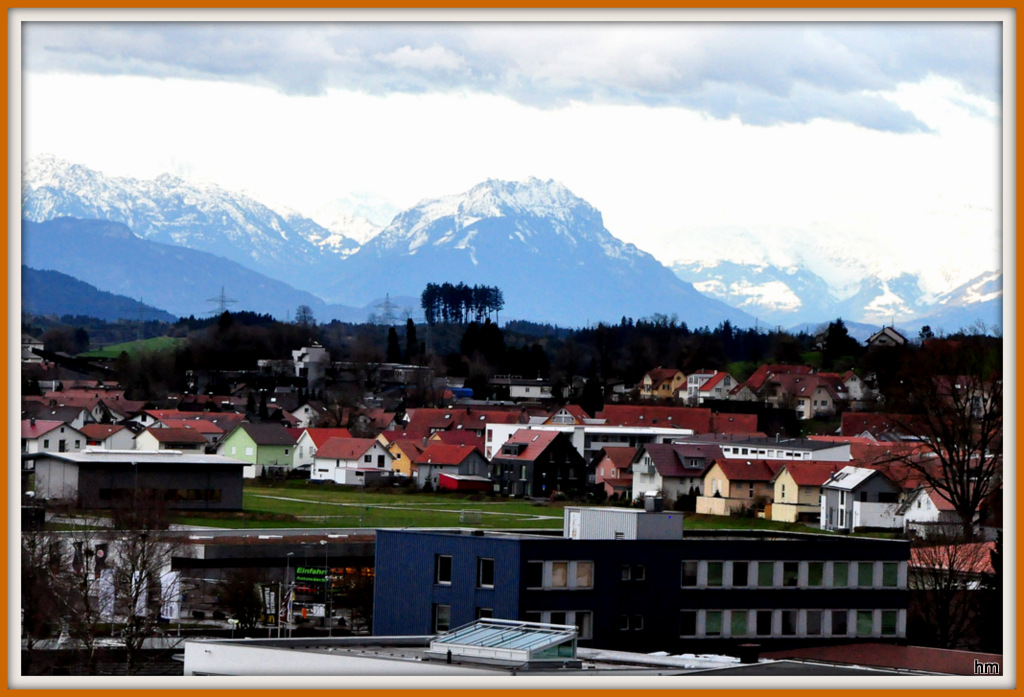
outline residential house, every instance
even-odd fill
[[[429,488],[435,491],[442,489],[465,489],[464,481],[471,488],[481,488],[482,483],[486,482],[485,490],[493,490],[493,485],[489,477],[489,464],[477,447],[462,445],[450,445],[440,442],[429,442],[413,463],[416,472],[417,488],[423,490],[429,484]],[[449,475],[457,475],[454,479]]]
[[[124,425],[106,424],[87,424],[80,429],[86,438],[86,446],[96,448],[108,450],[125,450],[134,448],[134,433]]]
[[[691,406],[695,406],[699,403],[698,396],[701,386],[716,376],[719,373],[713,369],[700,367],[686,377],[685,395],[681,390],[678,396]]]
[[[150,427],[135,436],[135,450],[170,450],[200,452],[205,452],[207,444],[207,438],[200,432],[191,428]]]
[[[592,423],[596,421],[584,410],[579,405],[569,404],[557,408],[546,416],[542,422],[543,424],[560,425],[582,425],[586,423]]]
[[[898,332],[891,326],[887,326],[872,334],[866,341],[867,348],[897,347],[905,345],[908,341],[903,335]]]
[[[766,403],[779,409],[793,409],[801,420],[817,417],[825,417],[836,414],[844,397],[837,393],[832,381],[813,374],[780,374],[769,377],[762,389],[761,393]]]
[[[587,481],[586,462],[567,435],[558,431],[545,431],[530,429],[519,429],[502,445],[500,450],[491,458],[491,479],[497,482],[500,492],[505,495],[521,497],[548,497],[557,492],[562,492],[571,497],[585,493]]]
[[[294,451],[295,441],[283,425],[272,423],[255,423],[242,422],[221,440],[217,447],[217,454],[245,461],[244,477],[249,478],[264,476],[271,467],[276,472],[283,472],[291,469],[294,465]]]
[[[722,400],[729,399],[732,391],[736,387],[738,383],[729,373],[722,371],[715,371],[711,377],[697,387],[694,393],[694,397],[691,403],[696,404],[701,404],[707,400]],[[688,384],[688,401],[689,399],[689,386]]]
[[[300,406],[290,412],[291,416],[295,419],[296,426],[299,428],[308,428],[315,427],[328,413],[326,406],[323,402],[311,400]]]
[[[839,472],[832,475],[822,486],[820,521],[821,529],[853,531],[862,528],[899,529],[903,524],[898,520],[900,487],[880,470],[845,465]]]
[[[607,446],[600,449],[591,462],[590,469],[594,479],[595,486],[604,490],[606,496],[615,500],[626,499],[632,500],[632,483],[633,479],[632,462],[637,453],[637,448],[625,446]]]
[[[773,490],[772,481],[783,464],[780,460],[734,459],[719,458],[714,460],[708,467],[704,475],[704,494],[696,499],[696,513],[719,515],[730,515],[744,508],[752,509],[762,514],[773,499]]]
[[[963,523],[955,508],[941,493],[930,486],[922,483],[905,497],[898,511],[898,516],[902,519],[904,528],[908,535],[919,538],[940,537],[949,537],[952,531],[958,532]]]
[[[34,351],[42,351],[44,348],[44,342],[23,332],[21,336],[21,361],[24,363],[41,363],[44,359]]]
[[[633,475],[632,488],[632,500],[642,499],[647,491],[657,491],[681,510],[694,511],[697,499],[703,489],[703,475],[712,460],[721,456],[720,447],[713,445],[698,445],[686,443],[652,443],[639,446],[631,466]]]
[[[351,438],[352,434],[345,428],[319,428],[312,427],[304,428],[288,429],[295,440],[294,459],[294,467],[307,466],[312,467],[317,450],[328,440],[332,438]]]
[[[204,438],[208,447],[215,447],[218,442],[224,437],[225,431],[221,427],[206,419],[197,417],[186,419],[164,419],[156,424],[157,427],[178,428],[189,429],[201,434]]]
[[[426,447],[421,439],[396,439],[385,444],[392,457],[392,470],[396,473],[408,477],[413,477],[416,473],[415,461]],[[385,438],[384,433],[378,439]]]
[[[85,448],[88,438],[78,429],[62,421],[52,420],[38,420],[34,418],[21,420],[21,453],[26,454],[48,452],[76,452]]]
[[[22,419],[35,419],[39,421],[58,421],[76,429],[80,429],[86,424],[95,422],[88,410],[80,406],[60,406],[34,400],[24,400],[22,404]]]
[[[554,398],[552,391],[552,383],[548,380],[539,378],[535,379],[524,378],[512,375],[496,375],[488,380],[488,385],[508,390],[508,398],[515,402],[546,402]],[[502,394],[499,390],[497,394]]]
[[[822,493],[821,487],[842,465],[836,462],[822,461],[792,461],[782,463],[773,480],[773,501],[770,508],[770,519],[783,522],[819,523]]]
[[[391,464],[393,457],[386,447],[374,438],[350,438],[336,437],[329,439],[320,446],[315,454],[310,476],[310,480],[329,480],[341,485],[366,486],[379,482],[391,476]]]
[[[664,368],[660,366],[644,374],[638,387],[642,399],[674,399],[682,386],[686,383],[687,378],[680,370],[673,368]]]

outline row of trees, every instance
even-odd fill
[[[472,320],[479,322],[494,313],[496,321],[499,311],[504,308],[503,292],[497,287],[475,285],[471,287],[461,282],[455,285],[446,282],[441,285],[429,283],[421,294],[421,304],[427,324],[433,325],[439,322],[464,324]]]

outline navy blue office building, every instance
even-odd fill
[[[418,635],[442,633],[483,617],[490,617],[577,625],[580,645],[612,650],[681,652],[693,650],[727,652],[740,644],[757,643],[764,648],[864,640],[901,642],[906,634],[908,542],[839,536],[732,531],[724,535],[689,533],[682,539],[571,539],[561,536],[470,531],[377,530],[373,628],[375,635]]]

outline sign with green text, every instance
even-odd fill
[[[298,566],[295,569],[295,583],[300,584],[324,584],[327,578],[328,572],[327,568],[320,567]]]

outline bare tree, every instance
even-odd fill
[[[916,625],[919,640],[944,648],[972,648],[978,643],[983,589],[993,571],[992,556],[994,544],[987,542],[963,542],[958,526],[951,526],[938,538],[931,538],[923,545],[913,547],[908,576],[908,588],[911,593],[911,619]]]
[[[985,337],[970,337],[954,342],[937,342],[922,349],[905,369],[905,380],[909,385],[908,393],[915,414],[897,420],[901,429],[926,446],[926,456],[904,453],[894,455],[893,461],[902,463],[953,506],[961,521],[963,540],[972,541],[975,535],[974,522],[982,502],[999,487],[1001,481],[1003,408],[1001,361],[1001,340],[996,347]]]
[[[108,565],[115,594],[117,615],[121,622],[120,634],[126,653],[126,672],[131,675],[137,671],[146,639],[154,636],[157,632],[163,608],[176,602],[180,596],[180,589],[171,570],[171,561],[173,556],[186,556],[192,549],[174,536],[168,534],[169,520],[163,500],[146,491],[134,493],[131,501],[111,511],[112,545],[113,554]]]

